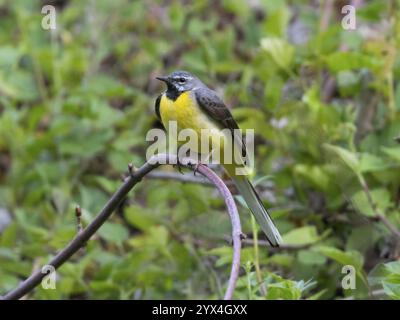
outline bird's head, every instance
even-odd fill
[[[201,85],[201,81],[196,77],[188,72],[184,71],[173,71],[170,75],[163,77],[157,77],[155,78],[166,83],[168,91],[177,93],[178,95],[186,91],[192,90],[200,85]]]

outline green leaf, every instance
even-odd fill
[[[0,247],[14,247],[15,245],[16,240],[17,236],[17,224],[13,223],[6,227],[6,229],[0,232]]]
[[[6,45],[8,46],[4,46],[0,47],[0,69],[6,69],[11,68],[17,64],[18,60],[20,57],[20,52],[16,48]]]
[[[305,178],[313,184],[322,190],[327,191],[329,188],[331,183],[329,175],[328,175],[320,165],[316,165],[314,166],[302,164],[297,164],[294,168],[294,172],[299,175]]]
[[[361,76],[357,73],[350,71],[340,71],[337,75],[337,80],[339,89],[341,96],[349,96],[349,97],[353,96],[359,92],[361,88]]]
[[[286,31],[287,25],[290,19],[290,10],[284,2],[279,2],[279,8],[272,10],[268,10],[268,19],[266,19],[265,26],[266,31],[270,34],[279,37],[286,37]]]
[[[315,248],[316,251],[333,260],[343,265],[350,265],[354,267],[358,276],[364,283],[368,283],[364,272],[362,268],[363,267],[364,259],[362,255],[357,251],[346,251],[346,252],[336,248],[328,246],[319,246]]]
[[[268,287],[266,299],[271,300],[276,300],[280,299],[287,300],[299,300],[301,297],[301,293],[300,289],[295,286],[292,282],[286,281],[287,282],[283,282],[274,284],[270,284]]]
[[[182,10],[182,6],[177,2],[174,2],[173,4],[169,6],[168,14],[169,14],[171,24],[176,32],[180,32],[179,31],[183,25],[185,18],[184,10]]]
[[[357,154],[350,151],[341,147],[328,144],[324,144],[324,146],[327,150],[331,151],[335,154],[340,157],[340,158],[354,173],[359,174],[360,170],[360,163]]]
[[[396,282],[396,281],[400,283],[400,261],[390,261],[392,262],[385,263],[381,263],[375,266],[371,271],[368,276],[368,279],[371,285],[376,285],[381,284],[382,281],[392,281]]]
[[[378,285],[382,287],[387,295],[393,299],[400,300],[400,261],[393,261],[387,263],[378,265],[369,273],[368,278],[369,283],[374,286]]]
[[[344,265],[352,265],[357,269],[361,269],[363,264],[363,258],[359,252],[355,251],[351,251],[345,252],[336,248],[327,246],[318,246],[315,250],[328,257]]]
[[[299,262],[300,262],[307,265],[322,265],[326,263],[326,257],[322,255],[320,253],[313,250],[300,250],[298,253],[298,258]]]
[[[338,51],[328,55],[325,60],[330,70],[335,73],[346,70],[351,70],[365,68],[375,71],[379,70],[382,65],[382,61],[378,60],[376,57],[370,56],[355,52],[350,52]]]
[[[131,205],[125,209],[124,215],[128,222],[132,225],[144,231],[151,227],[155,223],[156,219],[152,216],[150,211],[138,205]]]
[[[372,207],[364,190],[358,190],[351,198],[352,202],[357,211],[364,215],[372,217],[376,215]],[[370,194],[373,202],[381,212],[384,212],[393,205],[391,200],[391,196],[388,190],[383,188],[376,189],[370,190]]]
[[[116,244],[121,245],[128,237],[128,231],[123,225],[115,223],[109,222],[107,222],[100,228],[98,232],[100,236],[106,240]]]
[[[261,48],[268,53],[274,62],[281,68],[289,72],[293,59],[294,53],[294,48],[289,43],[282,39],[273,37],[265,38],[261,39]]]
[[[189,204],[190,207],[193,214],[207,212],[209,199],[209,194],[206,189],[201,186],[193,184],[187,184],[182,186],[183,193],[185,198]]]
[[[297,281],[287,280],[274,274],[270,274],[270,276],[266,280],[267,283],[274,279],[274,283],[269,283],[267,287],[267,294],[266,299],[271,300],[276,300],[280,299],[289,300],[297,300],[301,298],[303,292],[315,284],[315,282],[309,282],[311,281],[304,282],[303,280],[296,282]]]
[[[302,101],[309,107],[312,114],[317,114],[323,107],[323,103],[321,102],[320,95],[318,88],[314,86],[310,88],[303,94]]]
[[[398,162],[400,162],[400,147],[395,147],[391,148],[385,147],[381,147],[382,151],[390,157]]]
[[[389,163],[383,159],[379,157],[369,153],[364,153],[362,154],[361,155],[360,162],[359,166],[360,172],[374,172],[384,170],[388,168],[389,167]]]
[[[318,236],[317,231],[315,226],[307,226],[299,228],[290,231],[287,233],[283,235],[283,243],[288,244],[301,245],[305,245],[312,244],[318,241]]]
[[[361,226],[352,228],[351,233],[347,239],[346,247],[346,251],[351,250],[356,250],[365,255],[368,249],[372,248],[377,240],[380,238],[379,232],[373,224],[366,224]],[[368,237],[364,236],[368,233]]]
[[[91,281],[90,284],[90,288],[95,291],[99,292],[106,291],[118,290],[118,285],[111,282],[112,281],[106,280],[104,281]]]
[[[288,268],[292,266],[295,261],[295,257],[291,256],[293,255],[283,254],[275,254],[269,257],[267,262],[270,264],[274,264],[280,266],[286,267]]]
[[[400,300],[400,284],[396,283],[387,282],[383,282],[383,288],[386,294],[391,297],[391,298],[396,300]]]
[[[140,249],[146,248],[148,250],[153,250],[157,249],[162,250],[166,250],[168,245],[169,233],[167,229],[163,226],[151,226],[145,234],[137,236],[129,240],[129,243],[134,247]]]
[[[325,288],[318,292],[312,295],[307,298],[309,300],[317,300],[321,299],[321,297],[329,290]]]

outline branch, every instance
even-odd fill
[[[72,241],[53,258],[47,263],[57,269],[64,263],[85,244],[106,221],[133,187],[144,177],[161,164],[176,163],[177,159],[175,155],[160,154],[155,156],[138,169],[134,169],[131,165],[129,168],[130,174],[125,180],[120,188],[115,192],[92,222],[84,229],[79,232]],[[233,293],[239,273],[241,244],[241,227],[238,212],[233,198],[229,190],[222,180],[209,168],[201,164],[194,165],[192,159],[183,158],[179,160],[186,167],[200,173],[216,186],[225,201],[230,217],[232,225],[233,253],[232,267],[227,289],[224,298],[227,300],[232,298]],[[9,300],[19,299],[31,291],[38,285],[47,274],[41,272],[41,268],[36,271],[16,288],[9,292],[2,299]]]
[[[383,223],[392,234],[399,240],[400,240],[400,231],[386,218],[387,217],[382,214],[377,214],[374,218]]]
[[[186,183],[192,183],[201,184],[207,186],[214,186],[214,184],[207,179],[203,177],[199,177],[195,176],[192,174],[184,174],[173,172],[157,170],[151,172],[145,177],[147,178],[163,180],[173,180]],[[231,182],[226,180],[225,184],[231,184]]]
[[[400,232],[385,216],[378,207],[373,198],[368,185],[366,181],[362,175],[360,178],[360,183],[363,189],[369,203],[375,215],[371,218],[376,221],[381,221],[386,227],[397,239],[398,240],[400,240]]]
[[[237,279],[239,275],[240,260],[241,242],[243,235],[241,230],[241,226],[238,212],[233,197],[228,188],[220,178],[210,169],[203,165],[199,165],[196,169],[200,173],[211,181],[218,189],[225,201],[230,217],[232,225],[232,232],[233,252],[232,267],[227,289],[225,293],[224,300],[228,300],[232,299],[233,292],[235,288]]]
[[[272,247],[268,241],[266,240],[259,240],[258,238],[257,243],[261,246],[265,246],[269,248],[267,249],[274,252],[281,251],[293,251],[305,249],[309,248],[312,244],[303,244],[299,245],[291,244],[287,244],[283,243],[278,246],[280,247]],[[242,244],[245,245],[254,245],[254,239],[248,238],[242,240]]]

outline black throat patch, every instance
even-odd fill
[[[180,96],[182,92],[180,92],[174,87],[170,88],[168,88],[167,92],[166,90],[166,94],[167,98],[172,99],[170,100],[176,101],[176,99]]]

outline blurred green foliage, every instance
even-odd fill
[[[83,224],[89,223],[120,184],[119,177],[130,161],[139,167],[145,160],[147,130],[158,125],[153,110],[155,97],[164,87],[153,78],[176,69],[192,71],[222,95],[243,129],[254,128],[257,135],[256,164],[259,181],[258,187],[284,237],[285,247],[275,251],[264,245],[262,234],[255,244],[247,245],[257,232],[246,209],[241,208],[243,229],[249,236],[243,250],[241,275],[234,296],[238,299],[285,299],[400,298],[400,241],[386,226],[400,230],[400,145],[393,139],[400,136],[400,57],[400,1],[365,0],[357,12],[357,30],[344,30],[341,25],[341,0],[330,7],[325,1],[248,1],[234,0],[212,1],[80,1],[74,0],[43,1],[0,1],[0,223],[0,246],[0,294],[7,292],[64,246],[76,234],[75,205],[83,207]],[[133,299],[189,299],[222,298],[229,274],[232,250],[224,238],[230,234],[230,225],[222,201],[211,187],[145,178],[85,248],[59,269],[56,290],[35,289],[28,297],[36,299]],[[53,3],[56,7],[57,30],[42,30],[41,7]],[[356,272],[356,290],[341,288],[342,265],[353,265]]]

